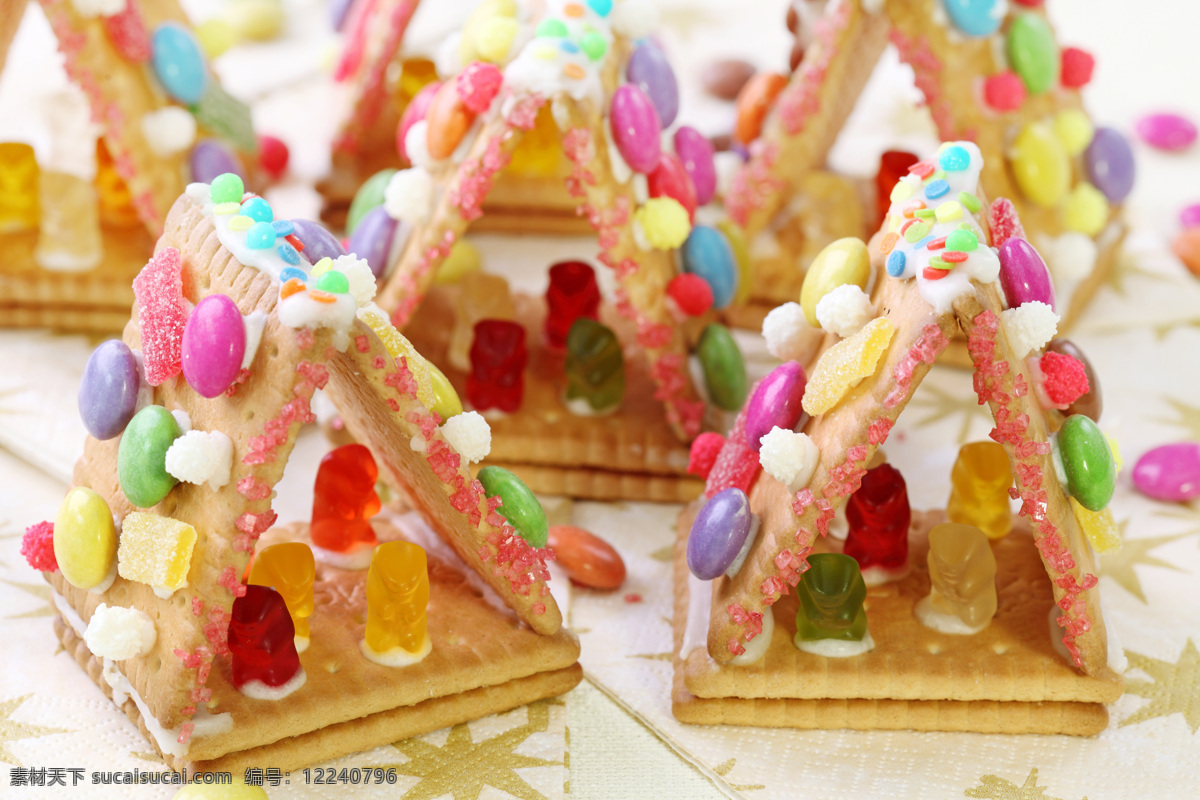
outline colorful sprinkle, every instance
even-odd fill
[[[926,204],[921,200],[917,200],[904,207],[903,212],[904,217],[909,219],[913,218],[917,211],[926,208]]]
[[[938,163],[941,168],[948,171],[961,171],[967,169],[970,164],[970,156],[966,149],[958,145],[952,145],[943,149],[938,159]]]
[[[919,241],[914,244],[914,250],[918,250],[926,246],[933,241],[933,236],[926,236]]]
[[[972,230],[967,230],[960,229],[952,232],[946,239],[945,245],[947,249],[968,252],[975,250],[979,244],[977,235]]]
[[[560,49],[565,52],[570,54],[579,53],[580,47],[576,43],[568,39],[563,39],[559,45]]]
[[[294,247],[285,241],[277,245],[276,250],[280,257],[289,264],[294,265],[299,265],[301,261],[299,255]]]
[[[574,18],[579,18],[583,16],[585,12],[583,6],[578,3],[569,3],[564,6],[563,11],[564,15]]]
[[[907,242],[914,243],[928,235],[931,229],[931,225],[925,221],[915,220],[906,225],[903,231],[903,236]]]
[[[317,289],[323,291],[336,294],[346,294],[349,290],[349,283],[347,277],[343,273],[334,270],[330,270],[319,276],[316,285]]]
[[[982,207],[980,200],[973,194],[965,191],[960,191],[957,198],[959,203],[972,213],[978,213]]]
[[[597,61],[604,57],[607,51],[608,45],[603,36],[596,32],[589,32],[583,36],[580,41],[580,45],[583,50],[592,61]]]
[[[941,257],[943,261],[952,264],[962,263],[966,261],[968,257],[967,253],[961,251],[951,250],[947,250],[942,253]]]
[[[946,244],[946,237],[938,237],[940,238],[933,239],[926,245],[927,249],[931,251],[939,250],[944,248]]]
[[[537,36],[549,38],[562,38],[568,36],[568,30],[565,23],[557,19],[550,18],[544,20],[538,25],[537,32]]]
[[[311,289],[309,293],[310,298],[317,302],[328,304],[332,304],[336,302],[336,296],[330,293],[316,289]]]
[[[940,204],[936,209],[936,218],[938,222],[948,222],[962,218],[962,207],[959,202],[952,200]]]
[[[215,177],[210,186],[210,199],[214,204],[233,203],[240,203],[244,192],[244,185],[240,176],[235,173],[224,173]]]
[[[939,178],[930,182],[925,188],[925,194],[928,199],[936,199],[943,196],[949,192],[949,185],[946,180]]]
[[[923,219],[925,220],[932,219],[937,215],[934,209],[925,208],[923,209],[919,209],[914,212],[913,216],[918,219]]]
[[[898,278],[903,274],[906,264],[906,257],[903,251],[895,250],[888,257],[886,265],[888,274],[892,277]]]
[[[895,184],[891,192],[890,197],[891,202],[901,202],[909,198],[913,192],[913,186],[909,183],[904,181],[900,181]]]
[[[888,232],[883,238],[880,244],[880,251],[882,255],[887,255],[892,252],[899,238],[895,232]]]
[[[300,278],[290,278],[281,285],[280,292],[280,297],[283,299],[302,292],[306,289],[305,283]]]
[[[935,167],[933,163],[928,161],[921,161],[909,168],[909,173],[917,175],[923,180],[929,178],[933,174]]]
[[[950,269],[950,264],[940,256],[935,256],[929,259],[929,267],[931,268],[945,271]]]
[[[246,246],[252,249],[266,249],[271,247],[274,243],[276,236],[274,229],[270,223],[266,222],[256,222],[248,231],[246,235]]]
[[[241,213],[257,222],[264,222],[269,223],[273,221],[273,210],[267,201],[260,197],[251,197],[241,204]]]
[[[230,219],[228,224],[231,231],[240,232],[249,230],[255,223],[250,217],[239,214],[234,216]]]
[[[215,204],[213,208],[213,213],[216,215],[226,215],[237,214],[240,209],[240,204],[236,202],[224,202]]]
[[[312,268],[311,273],[314,277],[322,275],[332,269],[333,261],[328,257],[324,257],[317,262]]]
[[[278,236],[289,236],[293,234],[294,230],[294,224],[289,220],[284,220],[274,220],[272,223],[273,228]]]
[[[280,273],[280,279],[285,283],[294,279],[306,284],[308,276],[302,270],[295,267],[285,267]]]
[[[284,235],[285,240],[299,252],[304,252],[305,246],[298,236],[293,233],[289,233]]]
[[[564,68],[564,74],[569,78],[580,80],[586,77],[586,72],[579,64],[569,63]]]
[[[592,10],[593,12],[602,17],[608,16],[612,9],[612,0],[587,0],[588,5]]]
[[[949,270],[944,270],[931,267],[925,267],[922,272],[923,277],[928,280],[938,280],[944,278],[949,274]]]

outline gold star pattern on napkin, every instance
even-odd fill
[[[480,742],[473,741],[471,730],[466,723],[453,726],[444,745],[437,747],[419,736],[392,744],[408,758],[407,762],[382,765],[387,769],[395,769],[398,774],[421,778],[419,782],[402,795],[405,800],[429,800],[447,795],[457,800],[477,800],[485,785],[500,789],[521,800],[546,800],[545,796],[528,784],[515,770],[532,767],[561,766],[563,762],[526,756],[513,752],[533,734],[546,731],[549,726],[550,704],[560,705],[561,701],[539,701],[528,706],[528,722]]]
[[[17,619],[50,616],[54,614],[51,597],[52,590],[50,586],[44,582],[34,583],[28,583],[4,579],[0,579],[0,581],[29,594],[44,602],[33,609],[20,614],[8,615],[4,619]]]
[[[1120,723],[1121,727],[1177,713],[1182,714],[1193,735],[1200,729],[1200,654],[1189,637],[1177,661],[1173,663],[1126,651],[1131,669],[1140,669],[1154,680],[1148,681],[1126,678],[1125,692],[1151,700]]]
[[[1130,539],[1125,535],[1129,520],[1125,519],[1118,523],[1122,546],[1118,549],[1107,552],[1100,555],[1100,575],[1112,578],[1128,592],[1144,603],[1148,603],[1138,573],[1134,570],[1134,566],[1157,567],[1183,572],[1176,564],[1153,555],[1149,552],[1162,545],[1190,535],[1187,533],[1136,539]]]
[[[11,715],[27,700],[33,695],[29,694],[24,696],[0,702],[0,762],[18,766],[22,766],[5,743],[66,732],[62,729],[55,728],[19,722],[11,719]]]
[[[1157,272],[1140,266],[1131,254],[1123,252],[1118,254],[1104,283],[1122,298],[1127,297],[1126,279],[1134,278],[1158,281],[1172,282],[1176,280],[1174,276]]]
[[[926,410],[924,415],[914,422],[919,427],[925,427],[961,416],[957,439],[958,444],[965,444],[968,440],[973,421],[977,419],[986,422],[990,417],[985,407],[980,405],[977,397],[973,391],[956,394],[941,388],[929,382],[925,382],[911,401],[912,406]]]
[[[981,776],[979,786],[968,789],[964,792],[965,796],[971,798],[981,798],[985,800],[1060,800],[1058,798],[1045,794],[1046,788],[1038,785],[1038,768],[1032,768],[1023,785],[1019,786],[1008,780],[995,775],[987,775]]]
[[[736,765],[736,760],[732,758],[713,768],[714,773],[728,781],[728,775],[732,772]],[[737,784],[730,782],[729,784],[732,789],[739,792],[760,790],[766,788],[763,784]]]
[[[1170,397],[1162,397],[1163,401],[1172,407],[1178,415],[1176,419],[1156,418],[1157,421],[1184,428],[1188,433],[1188,438],[1195,440],[1200,440],[1200,407],[1190,405]]]

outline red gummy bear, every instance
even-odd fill
[[[919,158],[910,152],[897,150],[888,150],[881,155],[879,168],[875,178],[876,198],[876,220],[872,227],[878,227],[886,215],[891,205],[891,192],[900,179],[908,174],[910,169],[919,162]]]
[[[876,566],[888,569],[896,569],[906,565],[908,554],[908,532],[911,516],[905,480],[898,470],[886,463],[867,471],[861,486],[848,500],[846,512],[849,530],[844,549],[844,553],[855,558],[863,569]]]
[[[278,687],[292,679],[301,667],[294,640],[294,624],[283,599],[273,588],[249,584],[244,595],[234,600],[228,634],[228,644],[231,655],[233,684],[240,689],[249,682],[257,680],[270,687]]]
[[[338,448],[325,455],[319,466],[314,486],[313,510],[310,530],[314,545],[331,551],[346,552],[361,544],[372,545],[378,540],[368,520],[380,510],[381,502],[375,490],[378,468],[369,450],[361,444],[350,444]]]
[[[523,400],[524,382],[523,372],[528,359],[524,327],[518,323],[506,320],[486,319],[475,323],[474,339],[469,353],[471,368],[467,378],[467,395],[470,402],[478,411],[494,408],[510,413],[518,410]]]
[[[566,261],[554,264],[549,271],[550,283],[546,293],[547,311],[545,326],[545,338],[551,348],[565,348],[566,338],[574,322],[581,317],[597,319],[601,297],[593,268],[583,261]]]

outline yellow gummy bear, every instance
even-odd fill
[[[1101,553],[1117,549],[1122,545],[1119,529],[1110,511],[1106,508],[1098,512],[1094,512],[1086,508],[1073,498],[1068,498],[1077,521],[1081,529],[1096,552]]]
[[[1109,214],[1109,209],[1106,197],[1097,189],[1089,183],[1084,182],[1077,185],[1068,196],[1064,206],[1063,217],[1065,227],[1069,230],[1081,232],[1089,236],[1094,236],[1102,230],[1107,222]]]
[[[1003,446],[993,441],[980,441],[961,446],[951,474],[951,492],[947,507],[947,516],[951,523],[959,523],[979,528],[992,540],[999,539],[1011,532],[1012,520],[1008,491],[1013,482],[1010,459]]]
[[[835,407],[849,391],[866,378],[874,374],[879,361],[888,348],[895,333],[895,325],[885,317],[877,317],[852,336],[837,343],[823,354],[817,363],[808,381],[802,403],[804,410],[814,416],[825,413]]]
[[[373,553],[367,579],[366,589],[368,610],[365,637],[367,645],[376,653],[383,654],[398,648],[410,654],[416,654],[425,648],[428,639],[427,624],[427,609],[430,593],[426,554],[420,546],[402,541],[394,541],[379,545]]]
[[[980,529],[967,524],[942,523],[929,531],[930,549],[927,558],[931,588],[929,599],[933,608],[943,614],[956,616],[969,626],[976,628],[986,625],[994,616],[998,603],[995,584],[996,560],[987,538]]]
[[[118,551],[118,573],[124,579],[143,583],[152,587],[174,591],[187,585],[187,576],[197,535],[193,526],[174,519],[143,512],[131,512],[123,521]]]
[[[680,247],[690,234],[691,226],[687,211],[677,200],[669,197],[650,198],[635,213],[635,219],[641,226],[649,245],[654,249],[671,250]]]
[[[255,556],[249,577],[249,584],[273,587],[284,600],[294,625],[295,636],[307,639],[310,635],[309,618],[314,610],[313,584],[315,579],[315,562],[311,548],[303,542],[286,542],[267,547]]]
[[[359,318],[373,330],[384,345],[390,355],[394,358],[404,357],[409,369],[417,383],[417,398],[428,409],[433,408],[437,401],[429,371],[428,362],[415,348],[391,323],[384,315],[370,307],[359,311]]]

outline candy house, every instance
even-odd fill
[[[105,341],[92,353],[79,391],[80,412],[90,435],[56,519],[30,527],[22,551],[53,587],[56,632],[67,650],[175,769],[296,768],[563,693],[580,681],[577,639],[562,627],[561,612],[547,584],[546,518],[536,499],[514,475],[494,468],[472,480],[466,464],[488,453],[488,425],[478,414],[446,412],[457,400],[373,301],[375,281],[365,261],[347,255],[310,262],[287,220],[275,220],[269,203],[245,192],[239,176],[226,172],[209,183],[192,183],[169,211],[155,254],[133,282],[136,302],[122,339]],[[312,522],[277,525],[273,496],[302,425],[315,419],[309,403],[318,388],[327,393],[360,443],[327,454],[315,476]],[[401,524],[393,514],[371,519],[381,509],[375,481],[389,485],[425,524]]]
[[[57,40],[68,80],[81,91],[40,98],[46,136],[37,150],[27,142],[0,142],[0,249],[6,254],[0,267],[0,305],[6,325],[39,326],[98,332],[119,331],[131,302],[130,283],[152,251],[168,211],[189,179],[207,180],[227,170],[245,174],[257,147],[248,109],[222,89],[177,3],[127,1],[111,14],[113,4],[45,0],[39,4]],[[27,6],[25,0],[11,0],[0,11],[0,67]]]
[[[853,281],[852,258],[818,259],[823,273],[808,276],[823,292],[816,309],[826,337],[808,369],[787,360],[757,385],[726,439],[710,433],[693,445],[693,457],[707,476],[706,493],[681,514],[676,550],[674,715],[685,722],[811,728],[863,728],[1095,734],[1107,726],[1107,708],[1121,693],[1122,652],[1106,629],[1097,588],[1096,553],[1120,545],[1108,504],[1115,488],[1117,461],[1095,421],[1101,409],[1096,376],[1078,348],[1056,335],[1049,271],[1005,200],[997,200],[986,217],[979,183],[986,167],[977,145],[962,141],[943,144],[935,156],[900,179],[882,229],[869,244],[874,277],[866,292]],[[947,508],[924,512],[909,509],[905,477],[879,450],[930,367],[960,329],[967,339],[979,403],[987,403],[996,423],[989,440],[965,446],[946,481]],[[766,319],[768,347],[777,354],[810,323],[803,308],[788,303]],[[933,216],[922,215],[922,199],[947,193]]]
[[[1133,186],[1133,155],[1123,136],[1111,128],[1096,127],[1082,106],[1080,91],[1090,82],[1095,61],[1087,51],[1060,45],[1048,21],[1043,3],[945,3],[940,0],[823,3],[798,0],[798,23],[809,41],[802,60],[790,79],[762,72],[743,88],[735,137],[750,153],[724,201],[730,218],[755,245],[753,302],[762,310],[735,318],[759,319],[766,310],[794,298],[804,274],[794,268],[798,258],[805,266],[831,239],[873,231],[890,202],[887,193],[917,158],[898,151],[885,154],[870,194],[878,195],[877,206],[863,214],[867,224],[859,231],[849,230],[856,218],[832,219],[826,208],[846,201],[848,186],[825,172],[821,181],[814,180],[888,43],[911,69],[941,140],[968,139],[978,144],[986,160],[981,183],[989,196],[1010,198],[1054,275],[1064,328],[1070,326],[1106,275],[1126,233],[1121,209]],[[931,210],[949,198],[931,196]],[[813,241],[812,230],[819,230],[829,238]]]
[[[483,2],[462,30],[445,80],[426,86],[408,106],[398,126],[412,167],[373,178],[360,190],[348,214],[349,247],[385,277],[378,302],[477,410],[493,413],[491,462],[513,468],[537,491],[603,499],[687,500],[695,496],[700,483],[686,474],[688,441],[745,400],[745,372],[741,354],[728,329],[715,322],[714,311],[732,304],[741,282],[737,240],[701,221],[715,192],[714,154],[708,140],[688,126],[675,127],[679,98],[671,68],[648,33],[649,7],[629,0],[582,3],[557,1],[543,4]],[[613,308],[602,304],[594,269],[583,261],[554,264],[545,298],[514,296],[503,279],[460,268],[467,226],[489,214],[485,201],[509,164],[525,151],[565,156],[571,166],[564,182],[577,211],[594,228],[601,250],[598,259],[617,279]],[[477,28],[515,30],[503,48],[479,50]]]

